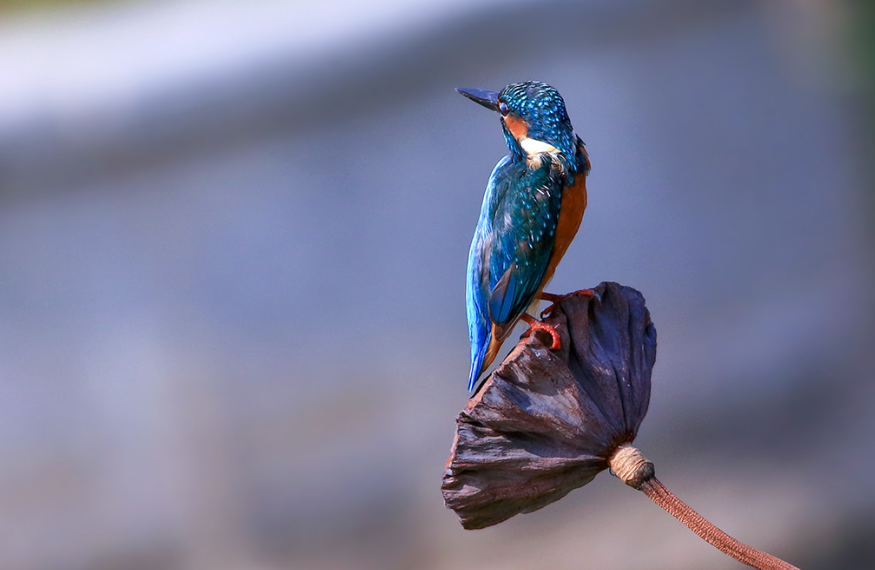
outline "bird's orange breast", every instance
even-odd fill
[[[577,232],[581,223],[587,203],[587,195],[585,183],[586,178],[585,173],[581,173],[576,176],[575,183],[566,189],[562,198],[554,245],[542,287],[551,279],[558,264],[561,260]]]

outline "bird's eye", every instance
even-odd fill
[[[502,116],[507,116],[509,112],[509,109],[506,103],[502,101],[502,102],[499,103],[499,111]]]

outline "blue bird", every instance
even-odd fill
[[[510,154],[499,161],[489,179],[468,258],[466,298],[471,357],[468,390],[473,392],[479,376],[494,360],[503,342],[520,318],[530,325],[529,335],[533,329],[543,329],[551,334],[553,351],[561,346],[558,335],[552,327],[534,318],[526,312],[535,310],[540,299],[556,301],[563,297],[543,293],[544,286],[550,281],[558,264],[578,230],[587,202],[585,178],[590,169],[590,162],[583,142],[574,132],[562,98],[555,88],[540,82],[529,81],[508,85],[499,92],[466,88],[456,89],[460,94],[499,114],[502,128]]]

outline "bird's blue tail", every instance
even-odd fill
[[[484,345],[479,347],[479,349],[476,354],[472,346],[472,363],[469,378],[468,388],[469,392],[473,392],[481,371],[482,366],[485,358],[487,347]]]

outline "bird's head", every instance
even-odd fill
[[[459,93],[483,106],[499,113],[508,146],[512,153],[520,158],[525,159],[541,152],[560,152],[568,159],[573,161],[576,154],[576,140],[571,123],[566,111],[564,100],[556,89],[544,83],[533,81],[509,84],[499,92],[468,88],[457,88]]]

